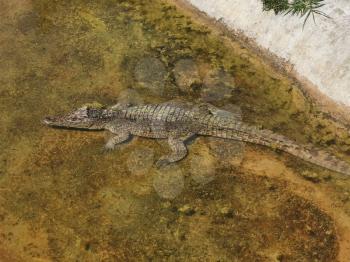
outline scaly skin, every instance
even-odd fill
[[[195,105],[178,102],[169,102],[169,103],[149,105],[131,106],[122,106],[118,105],[107,109],[85,106],[65,116],[59,117],[49,117],[44,120],[45,124],[56,127],[96,130],[107,130],[116,135],[107,142],[105,148],[111,150],[117,145],[129,139],[132,135],[160,139],[167,139],[170,147],[172,151],[169,155],[161,157],[157,162],[157,166],[165,165],[183,159],[187,154],[186,140],[196,135],[213,136],[228,139],[232,139],[262,145],[269,147],[278,149],[291,154],[306,161],[317,165],[343,174],[350,175],[350,165],[323,151],[312,147],[299,145],[287,138],[267,130],[260,129],[246,124],[241,121],[233,114],[219,109],[209,104],[199,104]]]

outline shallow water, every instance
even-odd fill
[[[209,102],[229,110],[249,123],[267,128],[303,143],[312,143],[350,162],[350,133],[320,111],[298,90],[298,83],[276,72],[238,43],[228,43],[163,1],[96,1],[0,0],[0,65],[1,69],[0,106],[1,113],[0,138],[0,261],[141,261],[145,260],[196,261],[332,261],[345,258],[350,228],[350,180],[341,175],[310,165],[285,154],[262,147],[213,138],[199,138],[189,144],[190,155],[182,161],[163,169],[156,169],[153,162],[169,150],[164,141],[136,138],[110,154],[101,150],[109,135],[102,132],[85,132],[50,129],[40,124],[43,117],[69,111],[84,104],[96,102],[111,105],[117,102],[154,103],[177,98]]]

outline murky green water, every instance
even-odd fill
[[[137,103],[165,101],[176,98],[207,101],[235,112],[247,122],[267,128],[303,143],[312,143],[324,148],[344,159],[350,160],[350,134],[314,108],[297,88],[297,83],[275,72],[237,44],[230,47],[222,40],[163,1],[115,0],[94,1],[0,0],[0,65],[1,69],[0,82],[0,204],[0,261],[7,261],[234,261],[334,261],[339,249],[334,222],[329,215],[310,201],[294,194],[282,177],[288,172],[307,183],[331,187],[335,199],[340,198],[344,212],[350,216],[349,198],[341,198],[350,192],[350,182],[340,175],[326,171],[270,149],[212,138],[199,138],[189,146],[190,154],[184,161],[161,170],[155,168],[153,162],[168,150],[165,142],[136,138],[109,154],[101,150],[109,135],[101,133],[49,129],[40,123],[45,116],[66,112],[85,103],[97,102],[109,105],[121,100]]]

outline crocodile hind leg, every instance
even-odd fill
[[[107,142],[104,147],[104,149],[110,151],[115,149],[116,145],[121,143],[129,139],[130,137],[130,133],[125,131],[121,131],[120,133],[115,134],[115,136],[111,137]]]
[[[162,156],[156,163],[156,167],[160,167],[179,161],[185,157],[186,157],[187,153],[187,148],[185,144],[185,141],[189,138],[193,136],[193,134],[191,134],[184,137],[176,137],[178,138],[173,137],[169,137],[168,139],[168,143],[172,151],[169,155]]]

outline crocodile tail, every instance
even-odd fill
[[[324,168],[341,173],[346,175],[350,175],[350,165],[346,162],[341,160],[335,156],[325,151],[320,149],[313,146],[305,145],[299,145],[292,141],[284,138],[284,142],[279,140],[276,143],[276,148],[277,148],[288,153],[306,161]]]
[[[350,175],[350,164],[337,158],[329,153],[312,146],[299,145],[294,141],[287,138],[281,135],[276,134],[269,130],[259,129],[240,122],[233,124],[207,129],[201,134],[248,142],[266,146],[272,148],[278,149],[311,163],[327,169],[341,173],[346,175]]]
[[[331,154],[325,151],[315,147],[311,145],[299,145],[294,141],[287,138],[283,136],[275,134],[268,130],[261,130],[257,132],[259,135],[261,140],[261,144],[274,148],[276,148],[280,150],[288,153],[303,160],[327,169],[341,173],[346,175],[350,175],[350,166],[347,162],[343,161]]]

